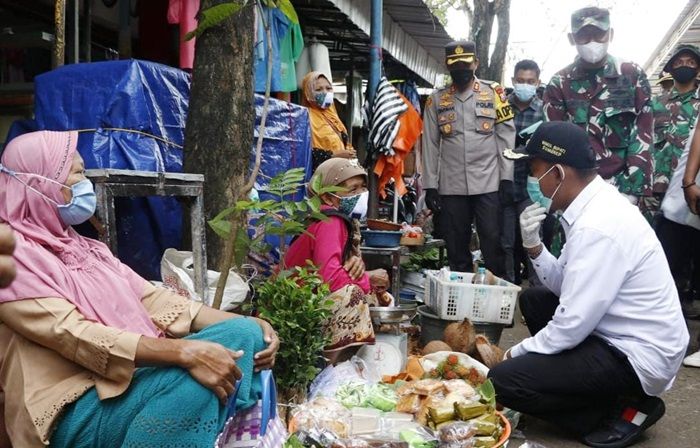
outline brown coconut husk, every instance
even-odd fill
[[[446,327],[443,334],[443,340],[450,346],[453,351],[469,354],[474,350],[475,337],[476,337],[473,325],[469,319],[465,319],[461,322],[453,322]]]
[[[490,343],[486,336],[480,334],[475,337],[475,341],[476,353],[481,361],[483,363],[490,369],[502,361],[504,353],[502,349],[496,345]]]
[[[443,351],[452,351],[452,348],[446,343],[440,340],[434,340],[426,344],[422,351],[422,355],[427,355],[433,353]]]

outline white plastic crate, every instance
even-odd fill
[[[468,318],[474,322],[480,322],[510,324],[513,318],[518,293],[522,288],[497,277],[497,285],[475,285],[471,284],[474,274],[457,272],[451,273],[455,280],[443,280],[437,277],[439,271],[426,271],[427,277],[424,301],[441,320],[461,320]]]

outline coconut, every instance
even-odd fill
[[[423,355],[427,355],[433,353],[443,351],[452,351],[451,347],[443,341],[439,340],[435,340],[430,342],[424,347],[422,351]]]
[[[453,351],[469,354],[474,350],[475,332],[472,324],[469,319],[464,319],[464,321],[451,323],[445,329],[443,335],[443,340],[450,346]]]
[[[476,352],[483,363],[490,369],[503,360],[504,351],[496,345],[490,343],[486,336],[481,334],[476,336],[475,340]]]

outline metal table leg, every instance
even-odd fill
[[[395,297],[398,301],[398,296],[400,289],[400,264],[401,254],[400,250],[396,250],[392,255],[392,273],[391,292]]]

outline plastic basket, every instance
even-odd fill
[[[474,322],[482,322],[508,324],[512,322],[518,293],[522,288],[497,277],[497,285],[475,285],[471,283],[474,274],[457,272],[450,273],[453,280],[443,280],[437,277],[438,271],[426,271],[426,284],[424,301],[440,319],[449,320],[461,320],[468,318]]]

